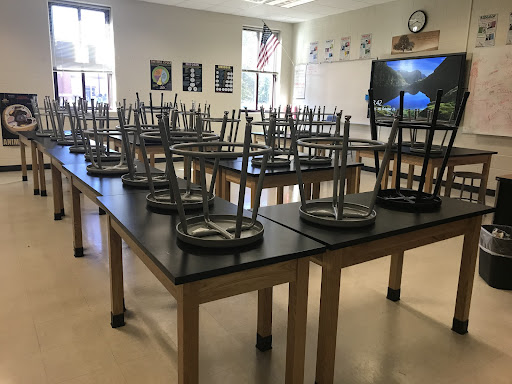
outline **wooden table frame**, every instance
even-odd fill
[[[33,183],[34,195],[39,195],[46,196],[46,189],[40,190],[39,182],[40,176],[38,160],[37,145],[34,141],[21,134],[20,133],[19,138],[21,159],[22,181],[28,181],[27,173],[26,152],[26,148],[30,146],[32,162]],[[44,173],[44,163],[41,164],[42,173]]]
[[[451,238],[463,235],[464,239],[452,330],[460,334],[467,333],[472,290],[476,264],[480,229],[482,216],[457,221],[386,238],[362,244],[327,252],[322,255],[314,256],[311,260],[322,267],[322,276],[317,355],[316,384],[330,384],[334,382],[334,370],[339,307],[341,270],[347,267],[391,255],[389,282],[387,298],[393,301],[400,300],[402,269],[405,251]]]
[[[116,328],[124,325],[124,297],[122,255],[122,238],[132,250],[177,301],[178,313],[178,384],[198,384],[199,378],[199,305],[205,303],[289,282],[289,300],[286,357],[286,384],[302,384],[304,380],[304,369],[309,271],[309,258],[303,258],[198,281],[176,286],[117,222],[109,215],[108,222],[109,265],[111,294],[111,327]]]
[[[321,169],[323,170],[305,171],[301,172],[305,186],[306,199],[318,199],[320,196],[320,182],[333,180],[333,169]],[[284,187],[298,184],[296,173],[291,173],[282,175],[265,174],[263,189],[272,188],[277,188],[277,204],[283,204],[284,196]],[[216,195],[230,202],[230,182],[240,184],[240,172],[235,171],[219,166],[216,185]],[[356,193],[357,185],[357,170],[358,166],[347,167],[346,174],[346,182],[347,194]],[[250,208],[254,207],[256,191],[259,176],[250,175],[248,173],[246,186],[251,189],[251,203]],[[199,179],[199,162],[194,159],[193,166],[193,181],[197,183]],[[206,163],[206,172],[211,173],[213,168],[212,164]]]
[[[482,172],[482,178],[479,189],[478,200],[480,203],[485,204],[485,199],[492,156],[492,154],[481,154],[474,155],[450,157],[447,164],[447,172],[444,196],[450,196],[452,186],[454,166],[481,164],[483,165]],[[442,157],[430,158],[427,168],[424,192],[432,193],[434,181],[434,173],[438,179],[443,159]],[[406,153],[402,153],[402,164],[409,164],[407,183],[407,188],[412,188],[413,184],[415,166],[423,167],[423,157],[419,156],[414,156]],[[363,158],[374,158],[374,151],[357,151],[355,161],[360,163]],[[393,161],[392,183],[391,188],[396,187],[396,180],[394,176],[399,172],[397,162]],[[388,183],[386,177],[385,182],[386,188]],[[437,174],[435,171],[437,168]]]
[[[151,167],[155,167],[155,155],[165,155],[162,145],[146,145],[146,152],[149,157]],[[120,151],[122,144],[122,140],[116,137],[109,137],[113,142],[113,147],[115,151]],[[135,150],[136,158],[143,162],[143,155],[140,146],[136,146]]]

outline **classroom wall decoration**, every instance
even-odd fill
[[[294,86],[293,99],[305,99],[306,83],[306,69],[307,65],[305,64],[295,65],[294,80]]]
[[[506,44],[508,45],[512,45],[512,12],[509,17],[509,28],[507,34],[507,39]]]
[[[324,58],[325,62],[332,62],[334,59],[334,41],[332,38],[331,40],[327,40],[325,41],[324,54],[325,55]]]
[[[172,90],[172,61],[150,60],[151,87],[151,90]]]
[[[476,47],[490,47],[495,45],[495,41],[498,15],[496,14],[490,14],[486,15],[480,16],[478,26],[477,36],[476,43]]]
[[[464,131],[469,133],[512,137],[512,126],[510,122],[510,112],[512,108],[512,47],[507,45],[483,50],[474,50],[469,86],[470,95],[464,118]]]
[[[215,92],[220,93],[233,93],[233,66],[215,65]]]
[[[12,146],[19,145],[18,136],[18,132],[25,131],[34,131],[37,127],[37,123],[34,117],[31,103],[31,99],[37,95],[33,94],[22,94],[0,93],[0,111],[2,131],[2,142],[4,146]]]
[[[361,34],[360,53],[359,58],[362,59],[367,59],[371,58],[372,35],[373,34],[363,34],[362,36]]]
[[[440,31],[438,29],[437,31],[433,31],[409,34],[398,36],[392,37],[392,54],[397,54],[418,52],[438,50],[439,48]]]
[[[342,37],[341,40],[340,55],[339,60],[342,61],[349,60],[350,58],[350,53],[351,37]]]
[[[309,63],[318,63],[318,41],[316,42],[312,42],[310,43],[309,58]]]
[[[198,63],[183,63],[183,91],[194,92],[202,92],[202,64]]]

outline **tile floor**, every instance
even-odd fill
[[[68,215],[61,221],[53,221],[51,180],[48,184],[49,197],[32,196],[31,181],[22,183],[20,173],[0,173],[0,248],[0,384],[45,383],[88,384],[93,383],[177,383],[177,361],[176,302],[128,248],[124,246],[125,290],[127,310],[125,328],[110,329],[110,316],[107,248],[105,232],[106,216],[99,216],[97,207],[85,197],[83,204],[85,258],[73,258],[71,238],[71,220]],[[404,265],[401,302],[393,303],[385,299],[388,277],[389,257],[345,269],[342,274],[342,280],[335,382],[347,384],[369,383],[512,384],[512,292],[491,289],[477,274],[475,278],[469,334],[461,337],[450,330],[453,313],[462,239],[455,239],[407,252]],[[287,286],[275,287],[274,320],[274,349],[266,353],[259,352],[254,348],[257,295],[252,293],[202,305],[200,312],[200,383],[229,383],[271,384],[284,382],[287,299]],[[320,267],[311,264],[305,383],[314,383],[320,283]],[[298,200],[298,191],[286,188],[285,201]],[[275,191],[264,192],[264,204],[275,204]],[[70,212],[69,183],[64,181],[66,211]],[[363,175],[363,190],[371,188],[372,175]]]

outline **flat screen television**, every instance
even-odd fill
[[[404,114],[407,118],[410,110],[413,115],[417,112],[420,117],[427,117],[427,110],[433,110],[438,89],[442,89],[444,93],[442,99],[439,119],[448,120],[456,116],[456,108],[459,104],[463,94],[466,58],[466,53],[396,59],[378,60],[373,61],[370,87],[373,88],[377,117],[384,116],[392,116],[399,107],[399,91],[405,91],[404,104]]]

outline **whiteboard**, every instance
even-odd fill
[[[512,137],[512,46],[498,46],[500,47],[475,49],[470,76],[469,92],[471,92],[465,113],[463,131],[469,133]]]
[[[370,83],[372,60],[369,60],[357,60],[318,64],[308,64],[306,72],[306,81],[307,85],[305,99],[294,99],[293,105],[298,106],[307,105],[311,107],[318,106],[326,106],[326,112],[333,111],[336,105],[338,111],[343,109],[343,114],[352,116],[351,123],[368,124],[367,111],[367,101],[365,101],[365,96],[368,91]]]

